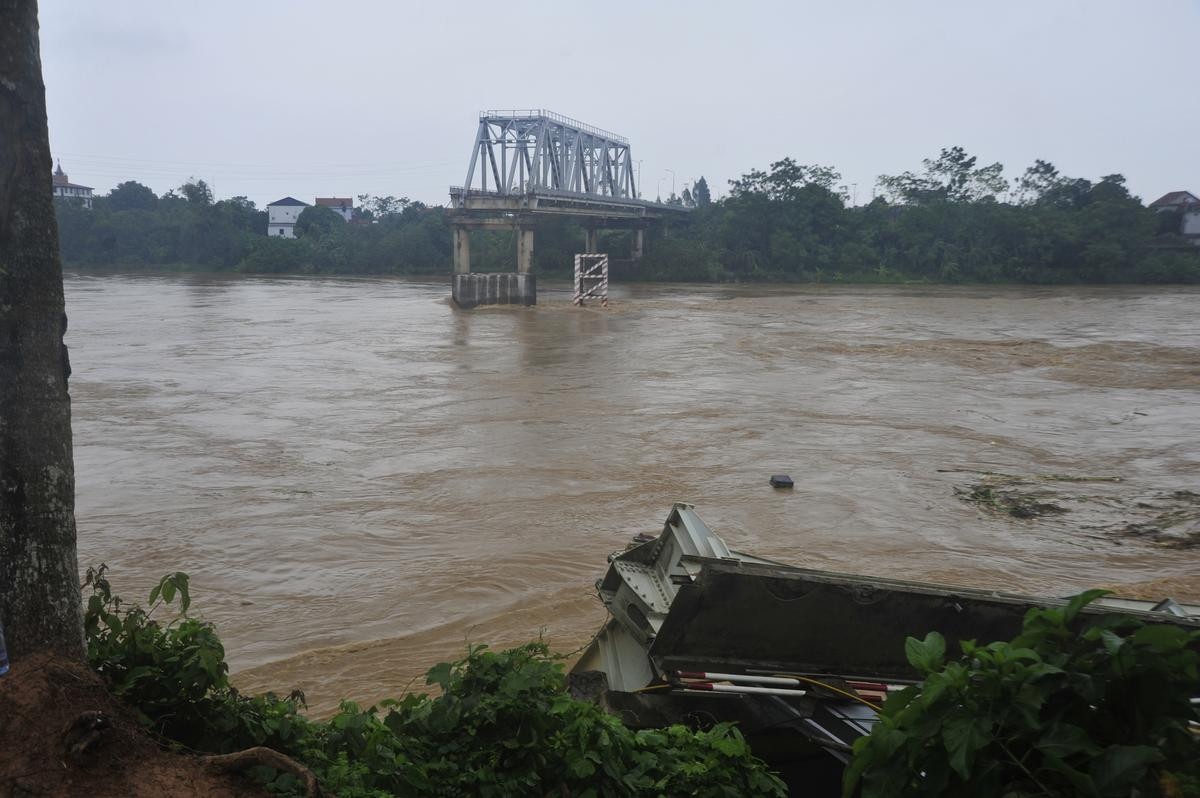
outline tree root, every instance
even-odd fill
[[[261,766],[291,773],[303,782],[308,798],[333,798],[322,791],[313,772],[295,760],[273,749],[259,746],[228,754],[203,756],[201,760],[205,766],[231,772],[241,772],[257,766]]]
[[[101,711],[88,711],[82,713],[70,721],[64,728],[60,736],[67,759],[78,759],[89,752],[104,741],[112,727],[112,721]]]

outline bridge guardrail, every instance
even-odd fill
[[[635,199],[583,192],[576,192],[545,188],[537,188],[521,193],[517,192],[505,193],[491,190],[485,191],[475,188],[466,191],[462,186],[450,186],[448,193],[452,196],[464,196],[468,195],[502,197],[522,196],[532,194],[566,199],[590,200],[618,204],[635,205],[641,207],[662,208],[686,212],[693,210],[693,208],[665,203],[646,200],[639,198]]]
[[[629,142],[625,137],[545,109],[502,109],[498,110],[480,111],[480,120],[496,117],[501,118],[536,118],[541,117],[576,129],[618,144],[628,146]]]

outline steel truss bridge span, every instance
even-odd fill
[[[469,192],[479,189],[482,193],[525,194],[548,190],[625,199],[638,199],[628,140],[610,132],[543,109],[481,112],[464,187]]]
[[[640,260],[644,250],[646,229],[654,223],[683,216],[692,209],[639,199],[627,138],[543,109],[481,112],[464,185],[450,187],[450,210],[448,217],[453,233],[453,298],[462,307],[501,303],[535,304],[536,283],[532,270],[535,230],[547,217],[572,218],[584,228],[584,253],[597,256],[599,227],[632,230],[630,260]],[[516,235],[516,273],[485,275],[470,273],[470,230],[511,228]]]

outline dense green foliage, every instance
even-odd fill
[[[325,788],[345,798],[403,795],[780,796],[784,787],[752,753],[736,729],[724,723],[699,732],[679,726],[635,733],[594,705],[567,696],[561,662],[540,642],[499,653],[475,645],[463,659],[431,668],[426,683],[440,687],[440,696],[412,694],[365,709],[348,702],[327,722],[311,721],[303,713],[303,695],[244,697],[230,686],[223,649],[212,625],[187,616],[191,596],[185,573],[166,576],[150,594],[150,610],[122,606],[101,569],[87,574],[91,593],[85,614],[89,662],[155,733],[169,741],[200,751],[226,752],[263,744],[290,755],[313,770]],[[890,697],[872,734],[859,740],[846,775],[845,794],[872,798],[915,796],[1147,798],[1200,796],[1200,739],[1188,729],[1199,713],[1188,699],[1200,693],[1200,634],[1166,624],[1148,624],[1121,614],[1080,616],[1080,610],[1103,591],[1088,591],[1060,609],[1030,609],[1017,639],[981,646],[964,641],[961,659],[945,663],[945,641],[937,632],[907,642],[908,659],[925,681]],[[294,795],[300,786],[293,775],[263,768],[256,775],[276,793]],[[151,615],[178,598],[179,615],[163,625]]]
[[[753,171],[732,183],[730,196],[694,212],[688,225],[647,249],[646,269],[673,278],[740,280],[992,282],[1058,283],[1153,282],[1200,282],[1200,248],[1181,242],[1171,226],[1129,194],[1120,175],[1109,175],[1097,182],[1061,177],[1053,166],[1039,160],[1012,188],[1001,176],[1000,164],[982,167],[958,147],[925,162],[924,172],[880,177],[883,194],[864,206],[847,208],[840,175],[830,167],[804,166],[787,158],[772,165],[769,172]]]
[[[201,751],[224,752],[265,744],[311,767],[325,788],[343,798],[383,798],[394,795],[473,796],[566,795],[595,796],[782,796],[783,786],[752,753],[736,729],[724,723],[699,732],[681,726],[633,732],[593,704],[574,700],[566,692],[562,663],[540,642],[498,654],[476,645],[460,661],[438,665],[429,672],[428,683],[442,690],[437,698],[416,693],[363,710],[348,701],[329,722],[310,721],[301,712],[303,696],[243,698],[230,686],[223,649],[212,625],[186,616],[190,600],[186,574],[167,575],[149,595],[150,610],[122,607],[102,569],[88,572],[87,585],[92,588],[85,614],[89,663],[109,681],[113,692],[132,705],[149,728],[170,741]],[[279,794],[294,795],[300,786],[294,775],[262,768],[256,775]],[[178,598],[180,615],[164,625],[151,618],[156,609]]]
[[[344,772],[340,796],[348,787],[371,795],[405,794],[502,796],[559,794],[585,796],[783,796],[783,786],[752,754],[736,728],[721,723],[706,731],[694,731],[681,726],[634,732],[593,704],[572,699],[565,693],[562,666],[541,642],[500,653],[474,646],[463,660],[434,667],[427,678],[443,691],[436,700],[417,693],[363,712],[350,702],[308,743],[302,754],[322,772]]]
[[[158,198],[147,188],[131,181],[121,184],[106,197],[95,198],[91,211],[70,201],[57,204],[62,255],[68,268],[191,269],[261,273],[444,273],[448,267],[449,237],[442,210],[390,198],[360,198],[368,202],[357,224],[347,224],[329,208],[307,208],[297,226],[305,235],[300,239],[267,238],[267,215],[243,196],[214,202],[205,181],[194,181]]]
[[[1200,282],[1200,249],[1178,237],[1179,215],[1150,211],[1126,189],[1122,175],[1107,175],[1096,181],[1064,177],[1051,163],[1039,160],[1012,184],[1004,178],[1002,164],[979,165],[975,157],[955,146],[924,162],[923,171],[880,176],[880,195],[864,206],[848,207],[848,193],[835,169],[782,160],[732,181],[729,196],[714,200],[703,177],[671,203],[695,206],[688,218],[651,231],[644,260],[635,267],[617,263],[613,278],[698,281],[929,282],[1021,282],[1025,283]],[[216,202],[203,180],[191,182],[161,197],[131,180],[95,200],[92,212],[66,201],[59,205],[60,236],[65,263],[74,268],[192,268],[264,273],[446,274],[449,269],[450,234],[444,209],[393,197],[360,197],[353,224],[347,224],[328,209],[308,208],[301,215],[298,241],[266,237],[266,216],[243,196]],[[539,226],[534,249],[535,270],[546,275],[567,276],[583,241],[583,229],[568,221],[548,221]],[[479,271],[512,271],[516,244],[514,232],[472,232],[472,268]],[[629,232],[601,232],[601,248],[621,260],[631,251]]]
[[[113,693],[133,707],[147,727],[160,736],[197,750],[225,753],[252,745],[283,746],[293,728],[307,723],[298,713],[303,696],[245,698],[231,688],[222,645],[212,624],[186,616],[190,603],[188,576],[180,572],[163,578],[150,595],[150,610],[135,606],[122,606],[121,598],[113,595],[103,566],[88,571],[85,587],[91,587],[84,615],[89,664],[107,680]],[[154,612],[178,599],[179,616],[165,625],[151,618]]]
[[[1200,740],[1187,726],[1198,717],[1188,698],[1200,694],[1200,657],[1195,653],[1200,634],[1166,624],[1147,624],[1123,614],[1080,617],[1080,609],[1105,591],[1090,591],[1076,597],[1063,609],[1030,609],[1017,639],[980,646],[964,641],[961,658],[945,664],[945,640],[933,632],[923,642],[909,637],[907,651],[910,663],[925,675],[924,683],[890,696],[872,734],[856,742],[853,763],[846,771],[845,796],[860,785],[862,798],[919,796],[1099,798],[1200,795]]]
[[[319,239],[329,236],[345,224],[345,220],[338,214],[328,207],[322,206],[311,206],[300,212],[295,225],[295,231],[298,236],[305,239]]]

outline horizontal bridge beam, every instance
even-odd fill
[[[507,215],[499,214],[490,214],[479,211],[459,211],[451,211],[448,217],[448,222],[452,227],[464,229],[497,230],[509,231],[520,228],[536,228],[542,223],[555,218],[573,218],[584,227],[590,229],[632,230],[636,231],[649,229],[657,220],[651,217],[633,218],[601,217],[547,213],[534,214],[520,213]]]
[[[553,192],[549,191],[518,195],[514,194],[505,195],[494,192],[465,191],[460,187],[450,187],[451,206],[458,211],[471,211],[580,216],[634,218],[652,219],[683,216],[692,212],[692,208],[644,201],[592,196],[569,192]]]

